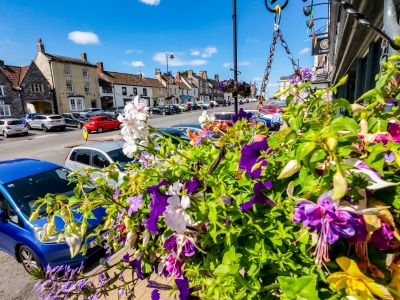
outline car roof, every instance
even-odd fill
[[[5,184],[12,181],[27,177],[61,167],[60,165],[50,162],[36,159],[26,158],[19,158],[21,159],[8,160],[0,161],[0,183]]]
[[[0,120],[7,121],[16,121],[14,120],[22,121],[20,119],[14,118],[3,118],[5,119],[0,119]]]
[[[176,124],[170,127],[185,127],[198,128],[202,128],[200,124],[196,123],[185,123],[181,124]]]
[[[101,150],[105,152],[107,152],[118,149],[123,148],[124,142],[122,141],[109,140],[109,141],[94,142],[81,145],[75,147],[70,151],[77,149],[96,149]]]

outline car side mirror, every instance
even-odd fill
[[[6,217],[5,213],[6,212],[2,209],[0,209],[0,221],[6,220],[5,219],[5,215]]]

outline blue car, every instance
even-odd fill
[[[57,243],[58,235],[64,227],[64,221],[59,217],[55,217],[56,230],[54,234],[44,241],[40,240],[44,233],[44,226],[47,222],[46,204],[36,220],[29,222],[30,215],[36,211],[35,202],[39,197],[43,197],[48,193],[72,196],[75,185],[69,183],[68,174],[72,171],[54,163],[33,159],[24,158],[14,160],[0,161],[0,250],[14,256],[18,262],[22,263],[24,267],[29,273],[36,268],[45,268],[48,264],[52,267],[63,265],[78,266],[90,256],[100,250],[95,237],[86,240],[88,250],[85,256],[79,254],[71,258],[69,247],[65,241]],[[106,211],[102,208],[98,208],[92,211],[97,219],[88,219],[87,233],[93,231],[103,220]],[[89,184],[84,187],[85,192],[93,191],[95,186]],[[80,215],[74,214],[75,221],[79,221]],[[105,236],[108,232],[101,232]]]
[[[29,113],[20,118],[21,122],[22,120],[25,125],[26,121],[31,119],[35,116],[37,115],[41,115],[41,113]]]

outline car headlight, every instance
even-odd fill
[[[58,234],[55,232],[51,235],[44,241],[42,241],[42,236],[43,238],[45,228],[43,226],[39,227],[40,226],[35,226],[33,229],[35,236],[39,242],[46,244],[51,243],[57,243],[57,242],[59,238],[59,234]],[[61,240],[64,241],[64,238]]]

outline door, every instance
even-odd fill
[[[62,114],[63,119],[64,118],[66,125],[72,126],[73,124],[74,126],[74,120],[73,120],[71,115],[66,114]]]
[[[32,128],[35,128],[40,129],[43,122],[43,121],[46,117],[38,115],[36,116],[34,116],[29,123]]]

